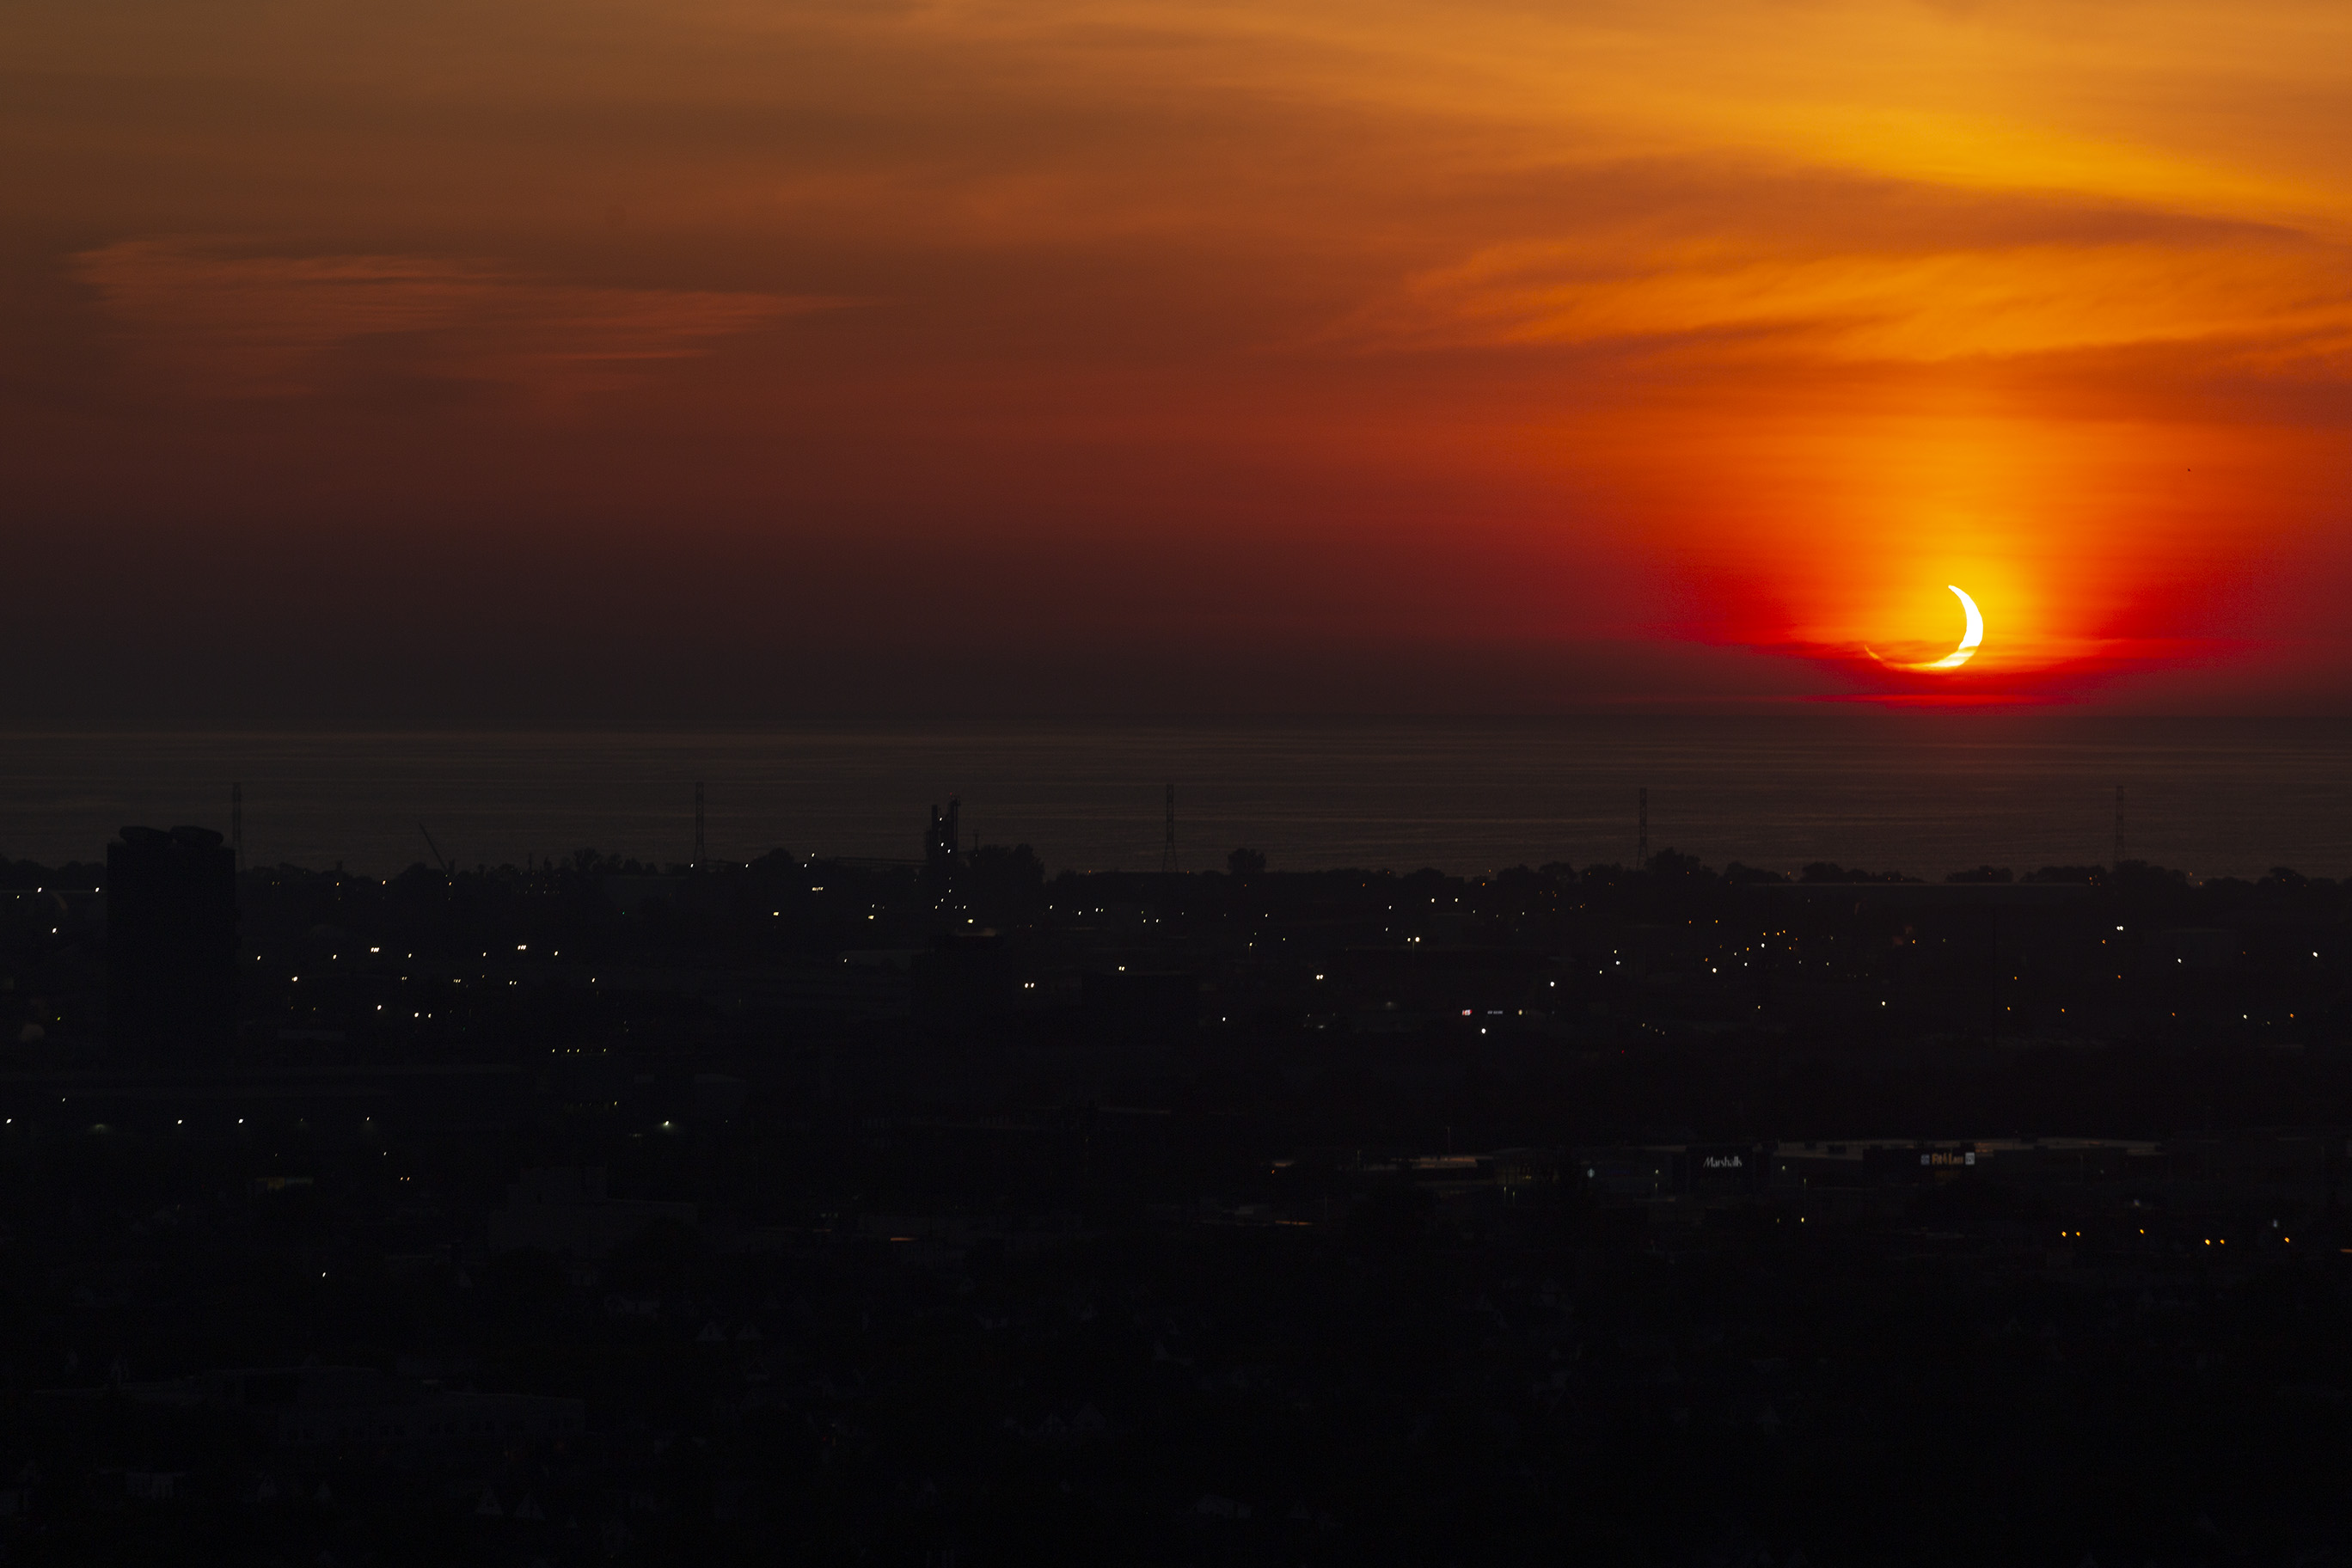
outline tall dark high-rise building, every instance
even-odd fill
[[[959,876],[964,860],[960,841],[960,798],[951,796],[944,815],[936,805],[931,807],[931,821],[925,836],[925,878],[936,891],[943,892]]]
[[[187,826],[167,831],[129,826],[108,848],[107,921],[110,1038],[120,1052],[176,1059],[215,1058],[227,1050],[236,1030],[237,923],[234,854],[217,832]]]

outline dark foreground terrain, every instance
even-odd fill
[[[800,861],[664,870],[606,859],[367,879],[278,868],[236,876],[234,1010],[140,1033],[161,992],[125,980],[215,962],[134,927],[97,867],[10,867],[0,1105],[0,1544],[12,1563],[2317,1563],[2352,1561],[2352,1227],[2343,1223],[2352,1096],[2344,985],[2350,889],[2293,875],[2200,887],[2143,866],[1907,883],[1825,866],[1795,882],[1661,856],[1646,868],[1281,875],[1243,852],[1223,874],[1047,878],[1025,850],[964,849],[946,828],[917,866]]]

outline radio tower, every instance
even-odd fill
[[[1160,868],[1163,875],[1173,877],[1178,869],[1176,841],[1176,796],[1174,784],[1169,783],[1165,790],[1165,821],[1163,856]]]
[[[235,868],[240,873],[243,868],[242,802],[241,782],[233,782],[231,798],[231,837]]]
[[[1637,848],[1636,869],[1645,868],[1649,858],[1648,836],[1647,787],[1643,785],[1638,792],[1637,818]]]
[[[2126,854],[2126,800],[2124,785],[2117,784],[2115,789],[2113,849],[2112,868],[2120,868]]]
[[[703,783],[698,781],[694,786],[694,836],[692,866],[698,869],[703,865],[706,856],[706,823],[704,788]]]

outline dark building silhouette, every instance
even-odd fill
[[[89,1070],[108,975],[93,899],[102,868],[0,860],[0,1212],[9,1343],[0,1446],[0,1556],[32,1563],[223,1561],[757,1561],[787,1531],[824,1561],[1058,1559],[1480,1561],[2342,1564],[2352,1443],[2343,1342],[2352,1284],[2352,883],[2278,870],[2256,882],[2124,868],[1975,868],[1957,879],[1706,865],[1657,844],[1643,868],[1272,871],[1246,850],[1218,869],[1059,872],[1023,845],[965,846],[943,801],[924,863],[771,855],[668,877],[619,855],[368,878],[273,865],[227,878],[211,835],[128,830],[112,854],[120,1056]],[[237,1068],[214,1056],[235,982]]]
[[[184,826],[168,831],[128,826],[108,848],[107,923],[110,1038],[118,1052],[180,1059],[225,1054],[236,1028],[237,925],[234,854],[215,831]]]
[[[935,889],[943,889],[953,882],[961,869],[963,858],[960,847],[960,799],[951,796],[944,814],[935,805],[931,809],[931,821],[925,837],[925,878]]]

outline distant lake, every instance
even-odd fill
[[[2126,789],[2126,854],[2203,875],[2257,875],[2276,863],[2326,877],[2352,874],[2352,722],[2323,720],[2170,720],[1841,712],[1785,717],[1156,723],[828,723],[759,731],[639,732],[78,733],[0,735],[0,852],[46,861],[94,858],[125,823],[228,825],[230,783],[243,782],[247,860],[386,874],[426,857],[420,820],[452,859],[470,867],[595,848],[673,862],[691,854],[694,783],[705,783],[710,854],[744,858],[780,845],[800,853],[914,859],[931,804],[961,795],[968,837],[1033,844],[1051,868],[1156,869],[1161,858],[1163,786],[1177,784],[1181,865],[1213,868],[1237,845],[1262,848],[1275,869],[1355,867],[1478,872],[1520,863],[1631,861],[1638,789],[1649,789],[1650,846],[1786,870],[1821,859],[1931,878],[1968,866],[2105,863],[2110,857],[2116,786]]]

